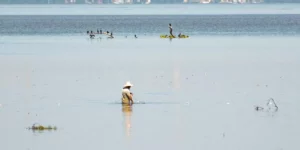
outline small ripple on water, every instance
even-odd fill
[[[140,101],[136,101],[135,103],[134,101],[134,105],[139,104],[154,104],[158,105],[165,104],[181,104],[178,102],[153,102],[149,101],[151,102]],[[117,101],[113,102],[109,102],[105,104],[123,104],[121,102]]]

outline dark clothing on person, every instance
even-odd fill
[[[170,24],[169,23],[170,35],[174,37],[174,35],[172,34],[173,28],[172,30],[172,25]]]

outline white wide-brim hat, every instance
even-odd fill
[[[130,87],[134,85],[129,82],[131,81],[127,81],[125,85],[124,83],[124,87]]]

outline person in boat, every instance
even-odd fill
[[[172,33],[172,31],[173,31],[171,23],[169,23],[169,28],[170,34],[173,38],[174,36]]]
[[[89,34],[89,31],[87,29],[87,34]]]
[[[133,95],[130,91],[130,89],[133,85],[129,82],[131,81],[127,81],[123,87],[122,92],[122,104],[131,104],[129,105],[133,104]]]
[[[134,35],[135,38],[138,38],[136,37],[138,36]]]
[[[113,36],[113,32],[110,33],[110,38],[115,38]]]
[[[100,34],[102,34],[102,29],[100,29]]]
[[[99,30],[97,28],[97,34],[99,34]]]

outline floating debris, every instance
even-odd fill
[[[255,110],[257,111],[261,111],[265,110],[269,112],[277,112],[279,108],[278,107],[273,98],[270,98],[270,100],[269,98],[265,108],[260,106],[255,106]]]
[[[278,111],[278,107],[275,102],[273,98],[270,98],[267,103],[268,110],[271,111]]]
[[[255,106],[255,110],[257,111],[261,111],[265,109],[264,108],[259,106]]]
[[[47,130],[57,130],[57,127],[56,126],[52,126],[48,125],[50,126],[45,126],[33,124],[31,127],[30,127],[26,129],[32,130],[36,130],[40,131]]]

